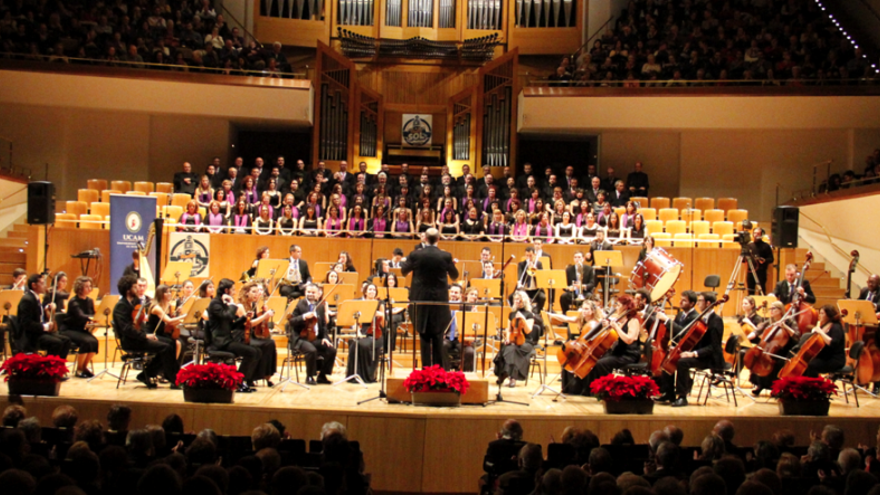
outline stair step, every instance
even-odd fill
[[[0,247],[21,248],[26,248],[27,244],[26,239],[14,238],[7,238],[3,239],[0,239]]]
[[[19,231],[11,230],[7,232],[7,238],[19,238],[25,240],[26,240],[28,236],[28,232],[26,231]]]
[[[829,298],[827,297],[843,298],[845,292],[843,289],[821,288],[816,288],[812,291],[817,298]]]
[[[7,248],[0,248],[0,263],[16,263],[22,266],[26,263],[26,252],[20,252],[19,249],[6,247]]]
[[[840,279],[824,276],[817,279],[812,280],[808,279],[812,288],[823,287],[836,288],[840,288]]]
[[[13,224],[12,229],[13,231],[20,232],[27,232],[29,229],[29,225],[25,222],[27,221],[21,221],[23,222]]]

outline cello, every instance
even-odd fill
[[[582,379],[586,377],[596,364],[618,340],[618,334],[613,324],[624,319],[637,310],[631,308],[616,318],[607,318],[599,325],[589,332],[582,332],[584,323],[581,324],[580,335],[576,340],[565,343],[557,352],[557,358],[561,366]]]
[[[775,359],[780,357],[783,351],[792,339],[800,336],[798,331],[788,326],[784,317],[778,321],[765,327],[759,343],[750,348],[743,358],[743,365],[756,375],[762,377],[766,377],[770,375],[775,367]],[[796,314],[791,317],[796,318],[800,314]]]
[[[812,254],[809,250],[806,254],[806,258],[798,280],[798,284],[791,296],[791,301],[786,307],[786,314],[791,313],[795,313],[800,315],[796,318],[798,330],[802,335],[807,333],[818,323],[818,311],[806,302],[800,292],[805,278],[812,261]]]
[[[661,365],[666,357],[670,339],[670,333],[666,323],[655,317],[654,325],[648,339],[650,340],[651,360],[649,364],[652,376],[660,376],[662,372]],[[657,310],[665,305],[666,298],[657,306],[652,306],[650,314],[646,314],[644,320],[647,321]]]
[[[823,335],[817,332],[813,332],[804,338],[796,355],[792,358],[786,364],[779,372],[779,378],[794,377],[802,376],[812,359],[816,357],[826,346],[826,343]],[[841,310],[841,316],[846,316],[846,310]]]
[[[670,375],[675,373],[677,369],[677,363],[681,358],[681,353],[691,351],[700,341],[706,333],[708,329],[707,323],[703,320],[714,308],[725,303],[729,300],[729,294],[724,294],[717,300],[706,308],[690,325],[680,332],[684,334],[681,338],[676,341],[670,337],[670,349],[665,358],[661,363],[660,368]]]

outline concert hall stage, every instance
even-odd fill
[[[509,403],[469,406],[453,409],[417,407],[376,400],[359,406],[356,402],[378,395],[378,383],[365,388],[351,384],[313,387],[307,391],[291,384],[283,391],[261,387],[256,394],[237,394],[233,405],[184,404],[182,391],[170,391],[166,385],[150,391],[134,380],[116,390],[116,380],[107,376],[89,383],[75,378],[63,383],[60,398],[24,397],[30,415],[36,415],[44,425],[51,424],[52,409],[64,403],[77,407],[81,419],[105,419],[108,408],[115,403],[126,403],[134,409],[132,428],[159,423],[172,411],[182,415],[189,432],[211,427],[220,434],[249,435],[253,427],[275,417],[283,422],[293,438],[318,439],[322,423],[334,420],[347,425],[350,437],[360,442],[374,489],[380,492],[415,493],[476,493],[485,447],[506,418],[518,418],[524,427],[526,440],[545,445],[560,438],[564,427],[572,425],[593,430],[604,444],[620,429],[629,428],[637,442],[646,442],[651,432],[671,423],[685,431],[684,445],[698,445],[717,420],[725,418],[735,421],[737,445],[750,445],[759,439],[768,439],[776,429],[787,428],[795,432],[799,446],[808,444],[810,432],[832,422],[846,431],[847,444],[872,443],[880,420],[880,401],[860,393],[860,408],[837,397],[832,404],[829,418],[780,417],[776,402],[765,395],[756,403],[740,395],[738,408],[725,400],[721,391],[704,406],[695,404],[681,409],[658,405],[651,416],[606,416],[600,403],[593,398],[573,397],[556,401],[550,392],[532,399],[531,394],[541,385],[536,373],[527,386],[520,383],[515,389],[503,388],[504,399],[529,403],[526,407]],[[0,406],[7,406],[6,385],[0,382]],[[397,368],[395,376],[404,377],[410,370]],[[491,397],[498,391],[489,375]],[[342,379],[341,370],[333,378]]]

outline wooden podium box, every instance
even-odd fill
[[[475,378],[468,377],[470,386],[467,392],[462,397],[461,403],[465,404],[485,404],[489,399],[489,379]],[[393,377],[387,379],[386,391],[389,402],[401,402],[408,403],[412,401],[411,395],[404,386],[405,378]]]

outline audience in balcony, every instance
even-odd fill
[[[773,86],[794,85],[851,84],[853,79],[863,83],[874,82],[876,71],[861,49],[847,38],[814,0],[759,1],[755,2],[738,1],[725,3],[634,0],[617,16],[615,24],[590,46],[579,51],[573,69],[568,56],[563,58],[559,66],[548,78],[550,86],[653,87],[705,86],[720,80],[764,81]]]
[[[72,63],[165,70],[218,72],[204,69],[222,69],[223,74],[242,74],[247,70],[280,77],[292,70],[279,42],[266,47],[254,41],[246,42],[238,28],[229,26],[222,15],[215,10],[210,1],[176,0],[170,2],[119,0],[112,5],[92,0],[66,3],[46,2],[0,2],[0,56],[63,63]]]

